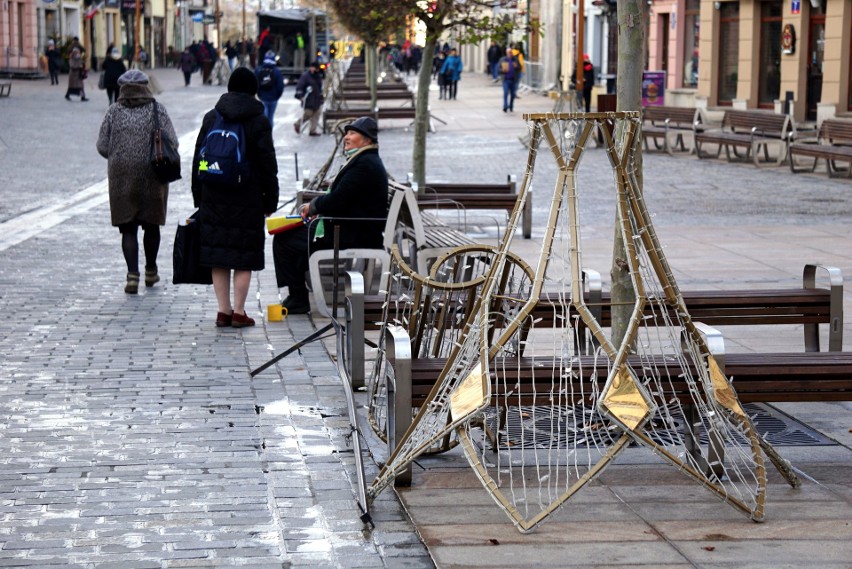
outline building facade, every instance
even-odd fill
[[[770,109],[780,112],[790,112],[797,121],[811,121],[852,112],[852,0],[657,0],[650,3],[648,19],[648,69],[666,71],[666,89],[676,96],[693,92],[696,106]]]

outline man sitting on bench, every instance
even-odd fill
[[[336,218],[353,218],[362,220],[340,223],[339,249],[356,248],[382,249],[383,245],[383,231],[388,212],[388,176],[378,152],[378,126],[373,118],[364,116],[345,126],[343,149],[346,161],[331,183],[328,193],[302,205],[300,213],[307,224],[287,232],[276,234],[273,240],[273,255],[278,288],[288,286],[288,296],[281,304],[291,314],[305,314],[311,311],[305,275],[309,266],[309,255],[314,251],[334,248],[333,229],[329,223],[314,219],[318,216]]]

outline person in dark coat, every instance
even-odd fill
[[[301,125],[310,119],[310,136],[319,136],[318,128],[318,124],[320,116],[319,110],[323,104],[322,87],[322,80],[319,74],[320,66],[318,62],[312,62],[309,67],[301,76],[297,84],[296,89],[295,97],[301,101],[304,108],[302,117],[294,124],[294,128],[297,134],[301,132]]]
[[[118,80],[127,70],[121,56],[120,50],[113,46],[109,51],[102,65],[102,71],[104,74],[104,87],[107,93],[109,104],[116,103],[119,95],[119,87]]]
[[[277,66],[274,51],[267,51],[262,65],[257,68],[255,72],[258,80],[258,97],[264,106],[264,111],[269,120],[270,124],[274,125],[274,116],[278,101],[282,95],[285,88],[282,74]]]
[[[45,51],[45,55],[48,63],[48,70],[51,81],[51,85],[59,85],[59,72],[62,59],[58,49],[56,49],[55,43],[52,39],[48,41],[48,45]]]
[[[492,41],[487,53],[488,67],[494,83],[499,82],[498,72],[499,62],[503,54],[503,49],[498,45],[496,41]]]
[[[156,104],[161,133],[177,147],[177,138],[166,108],[154,99],[148,85],[148,77],[141,71],[135,69],[125,72],[118,80],[119,90],[118,103],[110,106],[101,126],[97,143],[97,151],[108,160],[108,189],[112,225],[118,227],[122,237],[122,249],[128,269],[125,293],[137,294],[140,277],[139,262],[138,230],[141,225],[144,232],[143,244],[145,256],[145,285],[150,287],[160,280],[157,267],[157,257],[160,244],[160,226],[165,225],[169,185],[158,180],[149,162],[154,108]]]
[[[584,53],[583,58],[582,74],[583,76],[583,84],[582,93],[584,102],[585,112],[590,112],[591,104],[591,97],[595,80],[594,67],[590,60],[590,56]],[[576,78],[576,68],[572,77],[572,78]]]
[[[213,284],[218,304],[217,326],[245,327],[254,325],[254,320],[246,315],[245,304],[251,281],[251,271],[264,270],[265,217],[276,211],[279,194],[277,174],[277,162],[270,123],[264,115],[263,105],[255,97],[258,88],[255,75],[244,66],[236,69],[229,79],[228,92],[221,96],[214,109],[205,115],[196,143],[192,171],[192,190],[194,205],[199,208],[200,238],[201,242],[200,265],[212,267]],[[217,112],[227,120],[242,123],[247,146],[246,152],[250,175],[250,181],[237,187],[204,183],[198,178],[199,164],[199,153],[217,117]],[[231,271],[233,271],[233,304],[231,300]]]
[[[275,235],[273,242],[273,255],[278,287],[288,287],[288,296],[282,304],[289,314],[304,314],[311,311],[305,277],[309,264],[309,256],[313,251],[334,248],[333,229],[330,223],[314,218],[321,216],[336,218],[361,218],[362,221],[340,222],[340,248],[381,248],[383,244],[383,231],[388,212],[388,176],[378,152],[378,128],[374,118],[364,116],[345,127],[344,146],[346,161],[331,183],[329,192],[302,206],[300,213],[305,220],[312,220],[310,224]]]
[[[179,69],[184,74],[185,87],[190,86],[191,76],[197,65],[195,57],[191,52],[190,48],[187,46],[181,54],[178,65]]]

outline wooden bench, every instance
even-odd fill
[[[0,81],[0,97],[9,97],[10,95],[12,83],[9,81]]]
[[[362,116],[371,116],[378,122],[389,120],[414,120],[416,116],[416,109],[413,107],[395,107],[391,108],[381,108],[376,111],[371,110],[368,108],[356,108],[336,110],[326,110],[323,115],[323,132],[327,133],[331,125],[336,124],[338,121],[346,119],[355,119]],[[429,126],[429,132],[435,132],[433,123],[430,117]]]
[[[687,151],[684,141],[684,135],[694,135],[696,126],[700,121],[700,112],[697,108],[661,106],[650,106],[643,109],[642,133],[645,149],[650,151],[649,140],[653,142],[655,149],[664,151],[672,155],[677,147],[682,151]]]
[[[791,171],[797,173],[806,171],[813,172],[821,158],[826,161],[826,170],[829,177],[833,177],[837,174],[844,174],[848,177],[852,177],[852,120],[834,119],[825,119],[820,126],[817,138],[797,140],[791,143],[789,147],[789,158]],[[814,159],[810,167],[800,167],[796,159],[801,156]],[[846,168],[838,168],[835,162],[843,162],[847,164]]]
[[[681,291],[684,301],[692,319],[711,326],[774,325],[802,325],[805,352],[817,352],[821,350],[820,325],[827,326],[828,351],[841,351],[843,336],[843,276],[838,268],[806,263],[803,272],[803,286],[799,288],[766,289],[696,290]],[[365,288],[360,284],[355,284],[347,294],[347,302],[353,315],[346,330],[353,350],[358,350],[362,362],[367,330],[381,330],[386,295],[367,295],[359,292]],[[602,290],[600,274],[587,268],[582,276],[585,287],[584,301],[604,328],[611,326],[611,293]],[[535,306],[530,316],[537,328],[554,327],[564,316],[557,307],[557,294],[543,294]],[[817,285],[817,271],[824,271],[828,282],[828,289]],[[351,372],[363,379],[363,367]],[[568,317],[573,321],[577,314],[572,308]]]
[[[720,128],[709,128],[704,125],[694,125],[695,152],[699,158],[718,158],[724,148],[728,161],[747,161],[751,159],[757,167],[761,165],[759,156],[762,148],[764,157],[763,163],[770,162],[769,145],[778,146],[778,153],[774,163],[779,166],[786,158],[789,141],[795,137],[795,125],[789,116],[768,111],[752,110],[726,110]],[[718,146],[715,155],[703,151],[703,146],[708,143]]]
[[[704,326],[704,331],[711,334],[707,341],[723,375],[730,378],[740,403],[852,401],[852,352],[756,353],[725,354],[720,334]],[[599,357],[578,355],[572,359],[572,374],[566,374],[564,362],[546,357],[499,357],[490,362],[492,405],[527,406],[541,406],[558,378],[564,392],[578,394],[601,394],[607,379],[608,367],[601,364]],[[387,433],[389,454],[412,423],[412,411],[423,406],[447,362],[447,358],[411,358],[411,341],[404,329],[398,326],[390,326],[386,331],[386,345],[389,365],[393,367],[392,379],[387,388],[387,426],[394,431]],[[650,365],[667,378],[663,392],[654,392],[659,405],[671,404],[672,397],[678,399],[687,413],[694,413],[692,388],[682,377],[683,368],[676,358],[662,355],[654,357]],[[693,419],[688,419],[685,434],[688,445],[697,446],[698,434]],[[396,485],[411,485],[411,467],[398,474]],[[628,361],[635,371],[648,366],[649,360],[629,356]],[[718,460],[723,461],[724,448],[716,448]],[[794,486],[798,483],[794,475],[787,480]],[[584,399],[593,404],[592,396],[585,395]]]
[[[485,210],[494,209],[507,211],[509,215],[513,212],[517,201],[517,186],[515,180],[509,179],[505,184],[427,183],[423,191],[418,193],[418,199],[422,206],[432,207],[438,209],[453,209],[459,207],[466,209],[481,209]],[[524,238],[531,238],[532,222],[532,204],[530,200],[525,205],[522,217],[522,232]]]

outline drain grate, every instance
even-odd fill
[[[577,407],[576,413],[547,406],[526,406],[507,409],[504,427],[501,431],[501,443],[515,448],[520,447],[531,449],[560,448],[593,445],[605,445],[607,421],[595,414],[584,421],[586,425],[592,425],[598,428],[583,428],[574,421],[585,411]],[[744,404],[745,411],[751,418],[759,435],[775,447],[792,446],[830,446],[838,443],[767,404]],[[663,429],[657,428],[648,434],[659,442],[669,443],[677,437]],[[497,429],[497,411],[493,409],[487,415],[487,426],[493,431]],[[684,419],[679,413],[671,412],[678,432],[683,432]],[[702,444],[708,443],[706,434],[702,429],[698,436]]]

